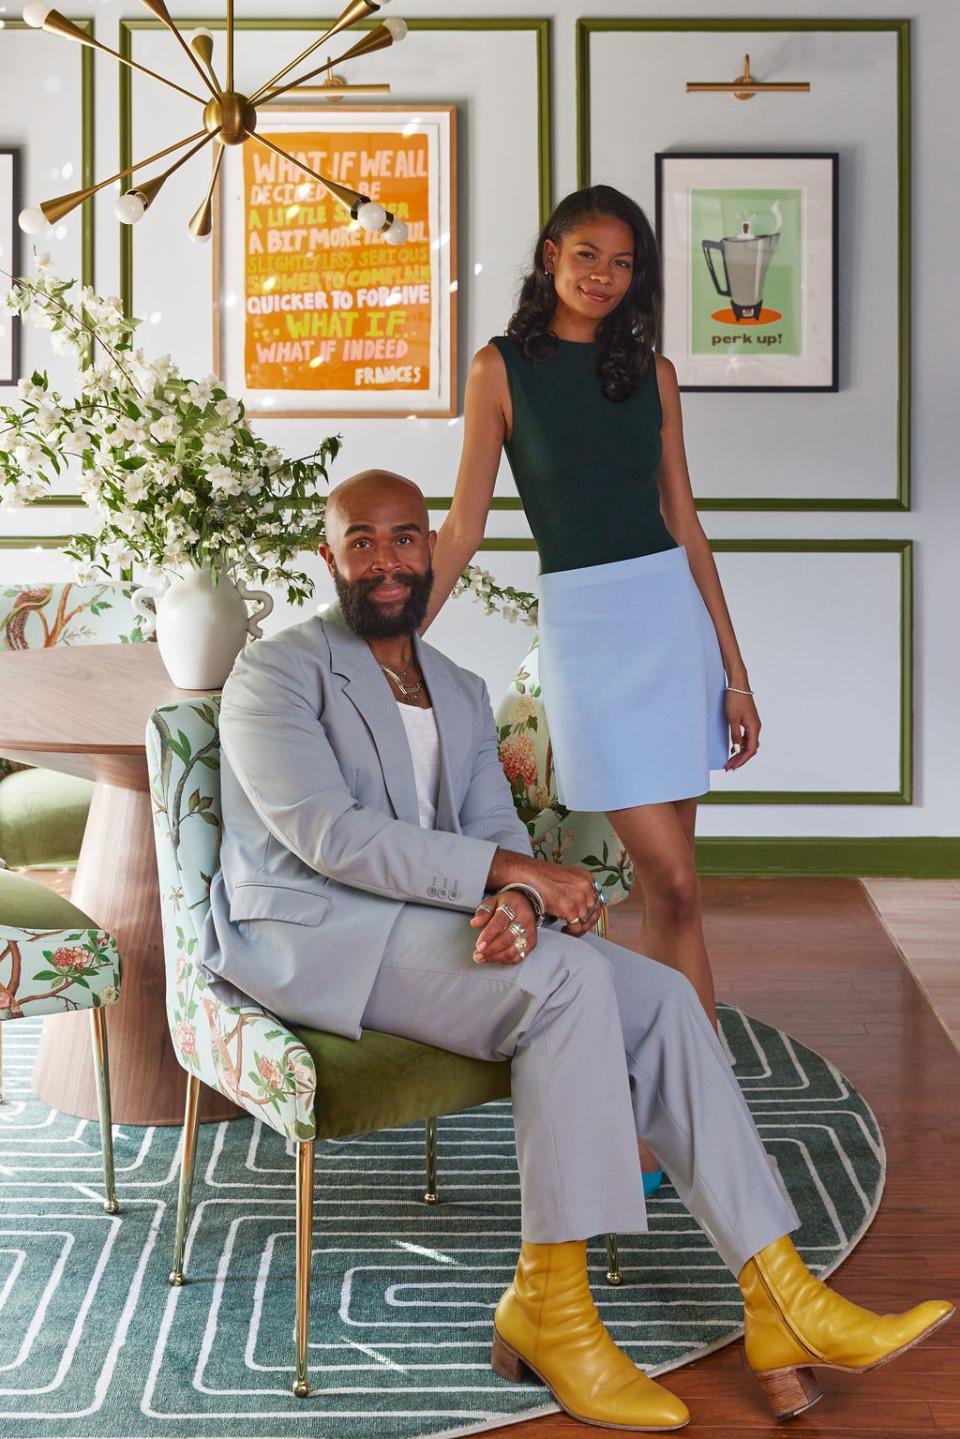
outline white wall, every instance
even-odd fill
[[[742,138],[719,129],[764,105],[770,129],[761,148],[839,149],[844,196],[841,278],[856,287],[842,311],[844,387],[838,395],[790,396],[687,394],[684,407],[694,485],[703,495],[731,494],[737,470],[721,457],[737,453],[746,418],[765,428],[765,446],[783,436],[784,460],[771,492],[797,494],[814,467],[825,479],[811,494],[891,495],[895,482],[895,359],[878,308],[889,301],[889,262],[895,229],[892,110],[877,97],[889,92],[890,37],[841,38],[826,69],[820,43],[752,48],[754,73],[814,80],[807,111],[774,95],[731,110],[695,109],[655,85],[670,60],[685,65],[684,36],[674,36],[667,51],[636,35],[595,40],[593,176],[620,184],[651,205],[654,150],[698,145],[697,112],[704,117],[699,148],[743,148]],[[955,305],[949,237],[959,218],[950,120],[960,9],[941,0],[917,0],[913,14],[913,509],[909,512],[704,512],[707,534],[720,540],[913,540],[915,570],[914,804],[719,804],[703,809],[702,835],[948,835],[960,832],[960,775],[954,754],[960,697],[954,620],[957,610],[955,439],[950,426],[956,381],[948,308]],[[890,552],[731,553],[717,557],[765,724],[762,752],[748,769],[716,787],[793,793],[896,791],[899,781],[899,556]],[[460,107],[460,368],[474,348],[502,329],[538,223],[536,48],[533,32],[413,32],[403,48],[355,65],[349,79],[390,78],[395,100],[456,101]],[[143,334],[150,349],[171,350],[185,370],[205,373],[210,363],[208,258],[183,240],[183,219],[199,198],[202,170],[178,174],[137,231],[134,262],[135,311],[155,318]],[[77,55],[54,36],[0,34],[0,143],[27,147],[29,202],[73,187],[52,177],[57,166],[78,164]],[[463,423],[442,421],[272,421],[269,437],[299,455],[318,434],[340,429],[347,443],[334,477],[376,462],[408,472],[432,495],[450,494]],[[552,16],[554,194],[576,187],[575,21],[580,16],[677,16],[679,8],[642,0],[552,0]],[[496,698],[523,654],[528,632],[485,618],[471,601],[448,606],[432,638],[484,674]],[[148,153],[173,135],[182,102],[138,76],[134,82],[134,153]],[[97,177],[117,170],[117,67],[96,60]],[[736,75],[744,47],[735,35],[695,36],[686,79]],[[110,194],[97,202],[96,284],[109,294],[119,287],[118,238]],[[77,524],[77,511],[46,508],[0,515],[0,536],[64,534]],[[68,573],[55,552],[2,549],[0,571],[6,580]],[[405,16],[517,17],[515,5],[406,0]],[[824,7],[714,0],[711,16],[818,16]],[[294,52],[295,32],[241,48],[240,78]],[[494,551],[481,559],[503,581],[533,587],[534,555]],[[140,32],[133,52],[183,79],[171,39]],[[147,12],[107,0],[91,9],[100,39],[115,45],[118,18]],[[272,8],[239,0],[239,16],[317,14],[315,5],[292,0]],[[490,538],[526,536],[522,514],[496,511],[487,529]],[[847,0],[845,17],[902,16],[889,0]],[[68,273],[80,262],[75,215],[56,244]],[[30,333],[27,363],[48,364],[43,337]],[[217,14],[218,7],[176,4],[176,16]],[[515,493],[505,465],[497,493]],[[278,624],[301,617],[281,607]]]

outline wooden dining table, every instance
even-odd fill
[[[154,642],[130,644],[59,646],[0,655],[0,757],[91,779],[94,789],[71,894],[72,902],[117,940],[122,966],[121,1001],[106,1011],[114,1123],[140,1125],[182,1123],[186,1078],[173,1050],[165,1013],[165,979],[158,879],[145,748],[146,721],[155,707],[218,691],[183,691],[171,682]],[[74,1014],[47,1016],[34,1071],[34,1090],[50,1107],[91,1120],[98,1114],[87,1026]],[[232,1118],[240,1112],[221,1095],[203,1085],[201,1120]]]

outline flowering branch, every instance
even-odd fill
[[[491,574],[478,566],[470,565],[465,571],[452,590],[452,598],[468,593],[484,606],[484,613],[488,615],[499,613],[511,624],[520,620],[535,628],[537,624],[538,601],[536,596],[530,592],[520,591],[510,586],[500,586]]]

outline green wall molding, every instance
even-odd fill
[[[826,837],[773,837],[766,838],[706,837],[696,840],[697,866],[701,876],[793,877],[901,877],[937,879],[960,878],[960,837],[890,837],[886,838]]]
[[[906,806],[913,803],[913,724],[914,684],[913,607],[913,542],[908,540],[860,539],[720,539],[711,541],[713,553],[749,553],[894,554],[900,557],[900,690],[898,699],[900,720],[899,786],[892,791],[816,791],[796,790],[774,791],[752,790],[708,794],[700,802],[704,805]],[[0,549],[61,548],[72,538],[67,535],[0,537]],[[535,553],[536,545],[530,537],[486,538],[479,547],[483,553]]]
[[[94,183],[95,112],[94,95],[95,74],[93,49],[81,46],[79,57],[81,85],[80,145],[81,151],[81,175],[79,188],[86,188]],[[93,286],[95,269],[95,217],[93,205],[88,201],[81,211],[81,283]],[[94,19],[69,16],[64,12],[66,18],[86,33],[94,36]],[[33,30],[22,19],[6,19],[3,29],[8,32]],[[11,137],[9,143],[24,148],[26,142]],[[25,237],[24,250],[30,245],[32,237]],[[31,202],[36,198],[25,194],[25,200]],[[34,243],[42,243],[43,236],[37,236]]]
[[[911,23],[909,19],[795,18],[772,19],[748,17],[715,18],[580,18],[576,23],[577,175],[580,188],[590,184],[590,151],[591,97],[590,42],[592,34],[611,33],[780,32],[891,33],[896,36],[897,47],[898,291],[897,298],[898,408],[897,443],[897,493],[892,498],[724,497],[697,499],[697,510],[876,512],[905,511],[911,508],[910,440],[911,354]]]

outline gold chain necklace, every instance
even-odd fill
[[[423,683],[422,679],[412,686],[407,686],[407,670],[403,669],[399,674],[389,667],[381,663],[380,667],[395,683],[401,694],[405,698],[416,698],[423,691]]]

